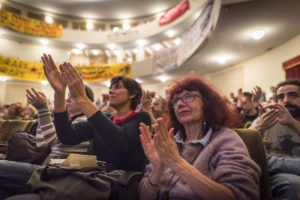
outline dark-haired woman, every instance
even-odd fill
[[[221,96],[217,94],[214,90],[198,77],[194,76],[189,76],[173,84],[169,90],[168,107],[169,105],[171,128],[168,132],[166,123],[161,119],[159,119],[155,128],[155,135],[151,139],[151,134],[148,127],[141,123],[140,129],[142,146],[150,163],[147,167],[146,173],[139,186],[139,191],[140,199],[192,199],[215,200],[220,199],[224,200],[229,199],[259,199],[259,190],[260,170],[257,164],[249,158],[249,154],[244,143],[236,133],[227,127],[233,127],[239,120],[237,115],[229,107]]]
[[[133,79],[123,76],[114,77],[111,81],[111,85],[109,91],[109,100],[110,104],[117,112],[110,118],[103,114],[87,97],[84,91],[84,84],[81,76],[74,68],[71,64],[67,63],[60,65],[61,72],[59,72],[51,56],[43,55],[42,58],[45,74],[54,91],[54,100],[55,104],[54,113],[54,118],[57,134],[61,142],[65,144],[72,145],[78,144],[83,141],[93,139],[94,152],[97,156],[98,160],[105,161],[111,164],[117,169],[129,170],[134,171],[139,171],[143,166],[145,156],[139,138],[139,123],[142,122],[150,126],[151,122],[149,115],[144,112],[134,112],[140,101],[142,90],[139,84]],[[87,118],[87,122],[79,123],[72,125],[67,112],[64,99],[66,86],[68,86],[71,96],[80,106]]]

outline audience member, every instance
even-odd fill
[[[143,91],[143,93],[140,106],[140,110],[147,112],[151,118],[152,125],[153,124],[155,124],[157,119],[161,117],[164,118],[166,117],[167,109],[167,104],[165,99],[160,96],[155,97],[153,98],[151,97],[151,93],[148,91]]]
[[[265,113],[260,108],[260,117],[254,121],[251,127],[257,129],[261,132],[267,153],[267,159],[269,167],[272,194],[274,198],[279,199],[298,200],[300,196],[300,116],[300,79],[295,80],[289,80],[279,83],[276,89],[276,93],[278,101],[278,104],[271,104],[264,107]]]
[[[29,104],[27,104],[24,108],[24,119],[36,119],[37,117],[37,112],[35,108]]]
[[[38,125],[36,133],[36,144],[37,148],[47,148],[51,147],[50,153],[48,157],[44,162],[45,165],[52,158],[65,158],[71,153],[77,153],[86,154],[89,144],[88,140],[77,145],[71,145],[73,146],[62,144],[57,137],[56,132],[51,115],[51,113],[47,105],[47,100],[45,94],[41,92],[34,89],[26,90],[26,95],[29,103],[38,109]],[[73,124],[83,121],[86,121],[86,118],[83,113],[79,105],[75,101],[69,93],[66,102],[66,106],[69,114],[71,118]],[[85,85],[85,92],[88,98],[93,102],[94,100],[94,96],[93,92],[89,87]]]
[[[194,76],[189,76],[175,83],[169,90],[168,106],[170,113],[172,130],[168,131],[165,121],[161,118],[157,120],[154,138],[151,137],[150,128],[142,123],[140,127],[142,145],[150,164],[146,167],[147,171],[139,186],[139,191],[140,199],[225,199],[259,199],[259,191],[260,169],[257,165],[250,157],[245,145],[239,136],[233,131],[226,127],[233,127],[236,123],[239,117],[229,106],[222,97],[218,94],[209,86],[199,78]]]
[[[109,94],[110,102],[111,106],[115,108],[116,112],[111,119],[105,116],[89,99],[84,91],[84,86],[81,75],[68,63],[60,64],[61,73],[57,68],[51,56],[43,55],[42,60],[45,74],[50,84],[54,90],[54,121],[57,134],[60,141],[67,145],[75,145],[91,139],[93,140],[93,148],[98,160],[108,162],[117,169],[130,170],[141,170],[145,160],[145,156],[139,138],[139,123],[142,122],[150,126],[151,124],[150,118],[147,113],[142,112],[138,113],[134,112],[135,109],[140,100],[142,92],[139,84],[132,79],[121,76],[116,77],[112,79]],[[0,199],[10,195],[29,193],[32,192],[29,186],[26,184],[32,173],[39,166],[23,163],[17,166],[10,166],[9,163],[5,165],[0,162]],[[88,120],[72,124],[69,115],[65,105],[65,92],[67,85],[72,97],[81,108]]]
[[[18,102],[17,103],[13,103],[9,106],[8,110],[7,119],[18,120],[18,119],[22,119],[24,116],[24,109],[22,104]]]

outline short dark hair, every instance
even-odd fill
[[[94,102],[94,94],[91,88],[86,85],[85,86],[85,91],[88,98],[93,102]]]
[[[247,100],[251,101],[252,97],[252,94],[249,92],[243,92],[243,97],[244,95],[247,99]]]
[[[300,79],[290,79],[279,83],[276,87],[276,93],[277,95],[277,90],[281,87],[287,85],[295,85],[299,87],[300,89]]]
[[[140,101],[142,94],[142,90],[140,84],[133,79],[125,76],[115,76],[111,81],[110,89],[113,85],[114,85],[120,82],[121,80],[125,87],[128,91],[130,95],[135,95],[131,101],[131,109],[134,110],[135,110],[137,106],[140,102]]]

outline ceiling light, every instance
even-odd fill
[[[76,55],[78,55],[82,53],[82,50],[78,49],[72,49],[71,52]]]
[[[170,30],[166,32],[166,33],[169,38],[173,38],[175,35],[175,31],[174,30]]]
[[[252,33],[252,38],[255,40],[261,40],[259,39],[263,38],[265,31],[262,29],[256,29],[258,30],[254,30]]]
[[[86,46],[86,45],[82,43],[79,43],[75,45],[78,49],[83,50]]]
[[[143,46],[147,44],[147,41],[143,39],[139,40],[138,39],[137,43],[139,46]]]
[[[108,44],[107,47],[111,50],[115,49],[117,46],[116,44],[110,43],[112,44]]]
[[[45,39],[41,39],[40,41],[42,45],[46,46],[47,44],[48,46],[49,41]]]
[[[138,48],[137,50],[136,48],[131,51],[135,54],[139,53],[138,52]]]
[[[119,55],[119,51],[117,50],[115,50],[113,51],[114,55],[118,56]]]
[[[48,81],[41,81],[41,84],[45,86],[48,85]]]
[[[5,76],[0,76],[0,81],[3,82],[7,81],[9,78]]]
[[[228,58],[225,56],[219,56],[217,59],[217,61],[221,64],[225,64],[227,62]]]
[[[127,23],[124,23],[122,26],[125,31],[127,31],[131,29],[131,25]]]
[[[160,75],[159,80],[164,83],[168,81],[166,80],[170,79],[166,76],[161,76]]]
[[[132,58],[130,56],[127,60],[128,62],[132,62]]]
[[[87,30],[92,30],[94,27],[93,23],[89,22],[87,22],[86,25]]]
[[[181,41],[181,40],[182,39],[178,38],[174,40],[175,45],[180,45]]]
[[[100,54],[100,51],[96,49],[95,49],[91,51],[94,56],[96,56]]]
[[[116,33],[117,32],[119,31],[119,27],[113,27],[112,31]]]
[[[154,46],[153,44],[153,49],[156,51],[158,51],[162,49],[162,45],[160,44],[155,44]]]
[[[46,16],[45,19],[46,23],[51,24],[53,23],[53,18],[50,16]]]

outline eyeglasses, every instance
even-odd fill
[[[188,93],[188,94],[183,95],[185,96],[175,98],[175,100],[174,98],[172,102],[173,106],[173,107],[177,106],[179,101],[182,100],[182,102],[186,104],[189,103],[193,102],[195,99],[197,97],[202,98],[200,97],[202,96],[191,93]]]

